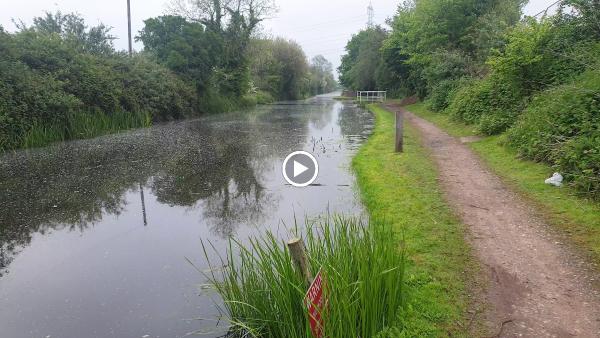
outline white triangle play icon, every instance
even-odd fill
[[[309,168],[301,164],[296,161],[294,161],[294,178],[300,175],[308,170]]]

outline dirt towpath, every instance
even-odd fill
[[[489,282],[484,293],[488,305],[485,316],[487,324],[495,337],[600,337],[600,295],[592,284],[592,273],[584,271],[580,260],[564,246],[532,208],[517,195],[503,184],[499,178],[488,170],[468,147],[427,121],[405,111],[405,119],[420,132],[423,143],[430,151],[439,171],[439,179],[447,200],[469,230],[469,239],[476,255],[489,277]],[[389,110],[395,111],[402,108],[388,105]]]

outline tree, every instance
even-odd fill
[[[145,26],[139,33],[135,40],[143,42],[145,50],[155,56],[159,62],[165,65],[181,76],[193,82],[199,90],[204,90],[210,81],[212,69],[218,62],[219,56],[219,46],[205,32],[203,25],[195,22],[189,22],[184,17],[168,15],[149,19],[144,21]]]
[[[382,62],[380,50],[388,34],[382,27],[378,26],[364,30],[353,36],[346,46],[346,53],[342,58],[342,62],[338,70],[340,74],[340,83],[349,89],[358,90],[377,90],[378,84],[377,74]]]
[[[277,96],[281,99],[290,100],[298,99],[304,97],[305,82],[308,66],[305,54],[300,46],[296,42],[278,38],[272,41],[273,57],[276,63],[280,65],[279,71],[278,75],[280,79],[280,83]]]
[[[391,22],[392,30],[382,50],[386,65],[391,77],[397,79],[396,84],[408,94],[416,94],[422,98],[431,93],[440,94],[440,101],[445,103],[452,88],[458,85],[458,81],[464,77],[479,77],[487,72],[485,61],[493,50],[502,47],[505,43],[505,33],[519,21],[524,0],[484,0],[480,1],[466,0],[439,1],[433,0],[417,0],[400,5],[397,13]]]
[[[249,55],[252,81],[258,91],[269,93],[274,99],[285,100],[292,100],[302,98],[306,96],[319,94],[333,90],[335,86],[331,63],[322,56],[315,57],[309,65],[302,49],[296,42],[279,38],[274,39],[253,39],[249,51]]]
[[[310,63],[309,69],[310,75],[309,84],[310,90],[310,94],[316,95],[333,91],[335,89],[336,83],[333,73],[333,67],[332,63],[328,61],[323,55],[318,55],[313,57]]]
[[[276,8],[273,0],[173,0],[170,6],[171,12],[184,17],[192,21],[201,23],[210,30],[219,31],[225,30],[227,26],[237,26],[248,39],[257,27],[263,20],[274,12]]]
[[[28,27],[22,22],[17,25],[21,31],[32,30],[42,34],[55,34],[60,35],[62,39],[69,43],[72,47],[80,49],[80,51],[95,54],[111,55],[114,51],[113,41],[116,38],[110,34],[111,28],[101,23],[96,26],[88,27],[81,16],[75,13],[62,14],[59,10],[55,13],[46,12],[44,17],[35,17],[33,21],[33,27]]]
[[[228,93],[238,96],[244,96],[249,89],[250,77],[248,69],[247,49],[252,35],[260,23],[268,16],[275,11],[274,0],[174,0],[171,4],[171,10],[174,14],[182,16],[191,21],[204,25],[213,42],[212,46],[218,50],[220,55],[219,62],[215,67],[213,82],[213,87],[221,93]]]

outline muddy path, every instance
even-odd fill
[[[405,119],[420,132],[423,144],[428,148],[439,170],[439,180],[448,202],[469,230],[469,239],[488,279],[488,284],[483,293],[483,302],[487,304],[485,314],[485,325],[489,330],[489,336],[500,337],[600,337],[600,295],[592,283],[596,276],[585,269],[586,264],[564,245],[559,238],[539,216],[539,212],[532,208],[490,171],[470,149],[458,139],[452,137],[434,125],[405,110]],[[394,111],[402,108],[389,106]]]

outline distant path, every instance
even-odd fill
[[[485,291],[486,301],[491,307],[486,314],[486,319],[495,337],[600,337],[600,296],[591,284],[591,277],[579,267],[581,262],[550,233],[549,228],[521,198],[505,186],[498,177],[489,171],[468,147],[427,121],[405,111],[406,120],[420,132],[424,146],[430,150],[439,170],[439,179],[447,200],[470,230],[470,240],[490,282]],[[402,108],[387,105],[390,110],[395,111]]]

